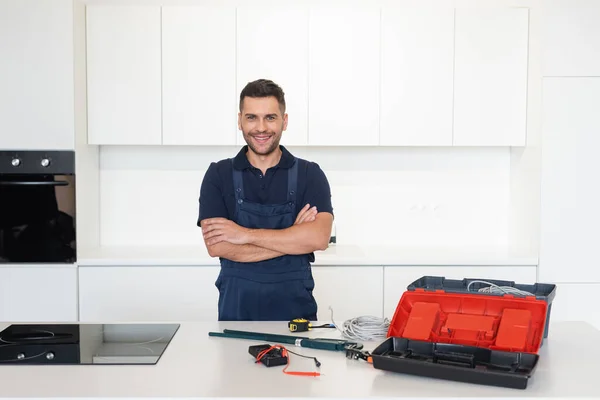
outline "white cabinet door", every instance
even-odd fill
[[[456,279],[461,280],[465,278],[473,278],[514,281],[515,283],[532,284],[536,282],[536,266],[443,266],[387,267],[384,267],[384,316],[391,319],[394,315],[396,309],[403,294],[406,290],[408,285],[415,281],[423,276],[441,276],[450,279]]]
[[[341,325],[345,320],[362,316],[371,316],[382,317],[383,267],[373,266],[313,266],[312,270],[315,283],[314,295],[318,305],[318,320],[324,323],[331,322],[331,313],[330,306],[333,310],[333,318],[336,324]]]
[[[454,95],[454,134],[453,143],[457,146],[522,146],[526,144],[527,78],[528,74],[528,10],[524,8],[488,8],[484,9],[457,9],[455,27],[455,72]]]
[[[0,149],[25,149],[74,150],[74,90],[73,65],[74,59],[73,36],[73,0],[44,1],[40,0],[9,0],[0,2]]]
[[[344,7],[329,8],[318,6],[310,10],[309,22],[309,145],[342,146],[366,146],[379,144],[380,50],[380,12],[378,8]]]
[[[543,59],[542,64],[544,76],[600,76],[600,19],[600,3],[596,0],[554,0],[550,2],[544,2],[543,8],[544,12],[542,20],[543,28],[542,44],[543,48]]]
[[[239,94],[247,83],[259,79],[269,79],[280,85],[285,93],[286,109],[289,118],[287,130],[283,133],[281,145],[307,145],[308,139],[308,8],[276,5],[272,7],[251,6],[239,8],[237,14],[237,90],[239,102]],[[237,144],[246,144],[240,131],[237,136]]]
[[[193,266],[187,267],[169,267],[137,266],[129,267],[108,266],[104,267],[80,267],[79,276],[79,304],[81,321],[216,321],[218,317],[218,291],[214,284],[218,276],[220,267]]]
[[[454,9],[445,7],[439,8],[414,8],[390,8],[382,10],[381,104],[381,121],[380,146],[452,146],[454,35]]]
[[[159,6],[151,6],[87,5],[87,43],[88,143],[93,144],[109,144],[128,145],[161,144],[161,11]]]
[[[237,131],[237,115],[235,77],[235,8],[224,6],[164,6],[162,10],[162,22],[163,136],[162,143],[168,145],[234,145]]]
[[[0,321],[9,322],[77,322],[77,268],[73,266],[55,267],[51,266],[22,265],[13,267],[0,267]]]
[[[540,277],[544,281],[567,283],[600,283],[600,270],[597,266],[598,230],[600,223],[600,211],[598,207],[600,196],[597,183],[600,164],[598,153],[600,146],[600,116],[598,109],[600,102],[600,79],[596,78],[545,78],[543,89],[543,128],[541,188]]]

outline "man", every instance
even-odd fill
[[[333,217],[330,187],[325,174],[316,163],[294,157],[285,147],[279,144],[288,122],[284,94],[281,88],[272,81],[261,79],[247,84],[240,94],[238,125],[247,144],[234,158],[211,163],[201,185],[198,225],[202,227],[204,242],[210,255],[221,259],[221,271],[215,284],[219,291],[218,311],[220,320],[286,321],[297,318],[317,320],[317,305],[313,296],[314,282],[310,264],[314,259],[314,251],[327,249],[331,232]]]

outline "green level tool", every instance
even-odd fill
[[[344,340],[324,338],[310,338],[295,336],[254,332],[234,330],[224,329],[223,332],[209,332],[209,336],[231,338],[255,340],[292,344],[296,346],[316,349],[336,351],[345,351],[349,349],[362,349],[363,345],[359,343],[351,342]]]

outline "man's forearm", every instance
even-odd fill
[[[278,257],[284,255],[283,253],[251,244],[238,245],[227,242],[221,242],[214,245],[208,246],[208,251],[211,257],[220,257],[237,262],[255,262],[262,261]]]
[[[325,250],[328,244],[330,232],[320,227],[318,221],[306,223],[299,225],[294,225],[285,229],[254,229],[250,231],[250,235],[249,243],[267,249],[292,255],[303,254],[307,254],[319,250]]]

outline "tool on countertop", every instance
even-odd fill
[[[308,331],[312,329],[321,328],[335,328],[335,324],[325,324],[314,326],[307,319],[299,318],[288,322],[288,327],[291,332],[304,332]]]
[[[372,364],[372,356],[370,352],[361,350],[362,349],[354,349],[348,348],[350,349],[346,349],[346,358],[350,359],[357,360],[361,359],[371,364]]]
[[[345,340],[326,338],[310,338],[299,336],[293,336],[245,331],[224,329],[223,332],[209,332],[209,336],[231,338],[254,340],[292,344],[299,347],[303,347],[317,349],[335,351],[345,351],[349,349],[362,349],[363,345],[359,343]]]
[[[319,372],[291,371],[288,372],[287,369],[290,364],[288,353],[294,354],[301,357],[313,359],[317,368],[321,367],[321,363],[314,357],[304,355],[293,352],[280,345],[274,345],[265,344],[261,345],[249,346],[249,353],[255,358],[257,363],[261,362],[267,367],[269,367],[285,365],[285,366],[282,372],[289,375],[304,376],[312,376],[314,377],[323,375]]]

